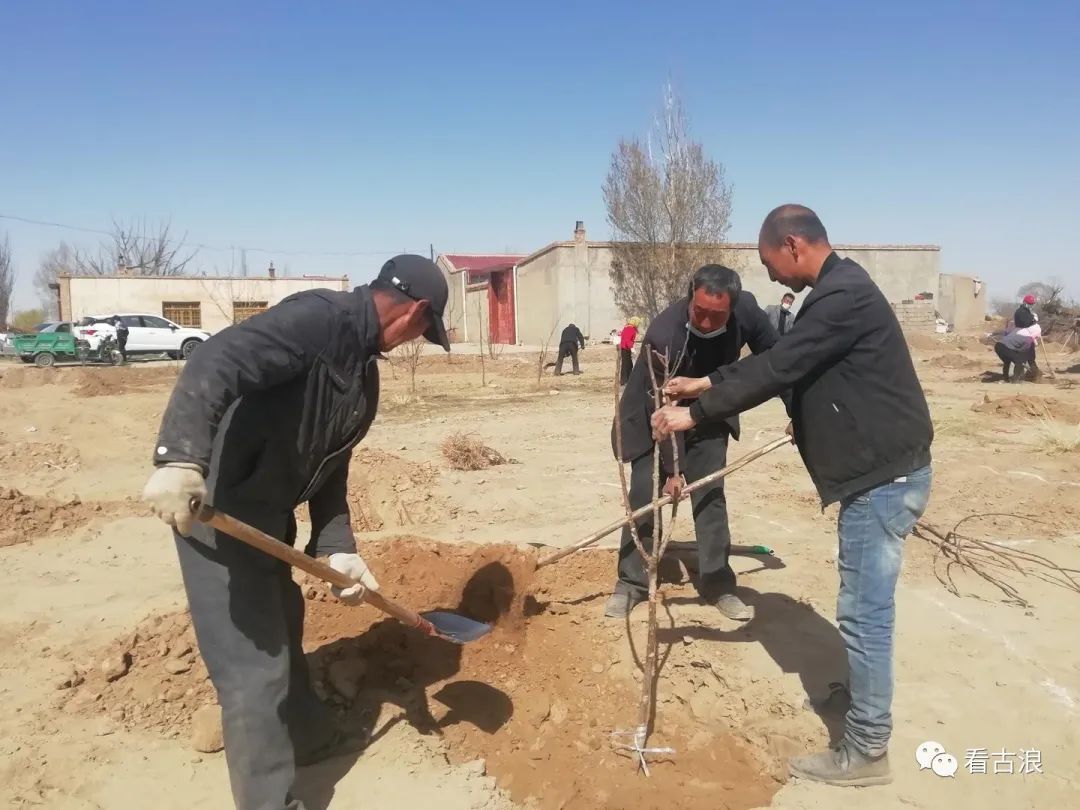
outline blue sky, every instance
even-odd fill
[[[292,252],[296,255],[248,253],[249,266],[262,269],[270,258],[293,273],[349,273],[357,284],[371,277],[388,251],[528,251],[570,235],[575,219],[584,220],[591,238],[608,237],[600,188],[615,143],[648,127],[669,76],[683,97],[695,135],[725,167],[735,190],[731,240],[753,240],[763,215],[777,203],[798,201],[818,209],[835,242],[940,243],[944,271],[979,274],[991,284],[991,296],[1010,295],[1025,281],[1058,275],[1080,296],[1080,263],[1073,248],[1080,191],[1080,4],[1070,3],[669,3],[632,12],[627,3],[368,3],[190,2],[175,4],[10,1],[0,9],[0,214],[106,229],[113,219],[168,220],[193,241],[226,248],[199,252],[199,266],[228,271],[232,245]],[[34,304],[30,281],[40,254],[61,241],[94,249],[94,235],[0,220],[12,243],[17,267],[16,305]]]

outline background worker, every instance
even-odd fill
[[[238,810],[302,810],[304,804],[291,793],[297,764],[307,764],[339,751],[340,735],[312,688],[302,647],[304,600],[288,566],[192,519],[189,500],[203,501],[287,543],[296,541],[295,506],[308,501],[313,533],[305,551],[312,556],[329,556],[330,566],[351,576],[359,584],[333,593],[344,602],[358,604],[366,589],[378,590],[379,585],[356,550],[346,496],[351,448],[364,438],[376,414],[379,394],[378,358],[384,352],[421,335],[450,351],[442,318],[448,288],[439,267],[421,256],[403,255],[386,262],[373,284],[347,292],[315,290],[290,296],[265,312],[210,337],[186,363],[164,414],[154,454],[155,470],[142,495],[164,521],[172,525],[195,633],[222,709],[225,750],[234,800]]]
[[[121,355],[123,363],[127,361],[126,347],[129,334],[129,329],[127,325],[120,316],[114,316],[113,323],[116,331],[117,347]]]
[[[1041,337],[1041,326],[1035,322],[1025,328],[1015,329],[999,338],[995,344],[995,352],[1003,364],[1003,382],[1023,383],[1025,376],[1025,365],[1031,365],[1033,373],[1038,374],[1038,369],[1034,361],[1036,344]],[[1010,380],[1010,365],[1014,366]]]
[[[633,364],[633,358],[632,354],[637,337],[640,319],[636,317],[631,317],[621,331],[619,339],[620,355],[620,376],[621,384],[625,385],[629,379]]]
[[[737,272],[719,265],[705,265],[693,275],[688,295],[670,306],[650,323],[643,346],[619,403],[623,450],[621,461],[631,463],[630,501],[634,510],[652,501],[653,439],[649,419],[655,408],[648,363],[652,361],[658,384],[665,379],[665,368],[655,353],[668,360],[672,373],[703,377],[736,360],[745,344],[755,353],[767,350],[779,339],[751,293],[743,290]],[[691,500],[699,558],[698,590],[702,598],[730,619],[746,621],[753,614],[735,593],[736,576],[729,563],[731,541],[723,479],[692,494]],[[671,442],[665,441],[660,446],[664,493],[675,494],[686,484],[725,467],[729,437],[739,439],[739,420],[733,418],[678,435],[680,473],[676,477]],[[623,531],[614,591],[605,607],[606,617],[622,618],[647,597],[648,584],[644,563],[627,526]],[[650,550],[654,531],[651,513],[636,524],[645,549]],[[613,429],[612,446],[617,455]]]
[[[871,785],[891,782],[887,751],[892,729],[893,657],[896,585],[901,566],[903,541],[927,506],[930,491],[932,426],[929,410],[898,322],[890,305],[862,267],[833,253],[824,227],[814,212],[801,205],[784,205],[768,214],[759,234],[759,255],[771,278],[798,292],[810,287],[790,333],[769,350],[721,369],[702,386],[697,380],[673,380],[672,391],[698,391],[699,398],[691,407],[664,407],[651,419],[659,440],[674,431],[702,428],[748,409],[791,387],[792,434],[824,506],[838,501],[839,574],[838,626],[847,651],[851,703],[842,740],[835,749],[793,759],[789,767],[793,776],[838,785]]]
[[[766,314],[770,323],[780,336],[785,335],[790,330],[793,317],[791,310],[796,296],[789,292],[784,294],[779,305],[770,305],[765,308]]]
[[[572,361],[573,374],[577,375],[581,373],[579,368],[578,349],[585,349],[585,339],[579,328],[575,324],[571,323],[561,332],[558,356],[556,361],[554,375],[562,376],[562,365],[565,358],[569,356]]]

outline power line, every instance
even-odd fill
[[[221,252],[246,251],[278,256],[350,257],[383,256],[391,256],[399,254],[400,250],[360,251],[289,251],[237,245],[217,246],[180,240],[179,245],[210,251]],[[0,213],[0,219],[9,220],[33,225],[57,228],[109,237],[114,236],[112,232],[91,228],[4,214]]]

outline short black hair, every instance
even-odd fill
[[[792,292],[788,292],[783,295],[781,301],[785,300],[790,299],[794,302],[795,296]]]
[[[720,295],[727,293],[732,305],[734,305],[741,291],[741,279],[735,271],[725,266],[716,264],[708,264],[699,268],[694,274],[690,287],[690,296],[699,289],[703,289],[711,295]]]
[[[764,220],[760,233],[761,241],[773,247],[779,246],[787,236],[791,235],[800,237],[810,244],[828,243],[828,234],[817,214],[808,207],[797,204],[785,204],[772,210]]]

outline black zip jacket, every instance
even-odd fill
[[[654,444],[650,420],[654,409],[653,387],[646,359],[652,359],[657,382],[661,385],[665,375],[664,364],[653,351],[668,359],[674,370],[671,376],[710,377],[715,385],[719,378],[714,376],[719,368],[737,361],[745,344],[756,354],[765,351],[776,343],[779,337],[752,294],[744,290],[738,296],[724,334],[704,340],[688,332],[689,298],[684,297],[659,314],[650,324],[619,404],[623,447],[623,462],[629,462],[651,452]],[[702,425],[693,429],[698,438],[724,430],[737,440],[739,436],[739,422],[737,414],[730,414],[721,424]],[[674,469],[674,459],[670,441],[665,440],[661,445],[661,467],[664,474],[671,475]],[[680,432],[676,436],[680,460],[685,458],[684,437]],[[611,437],[613,453],[618,456],[613,424]]]
[[[367,434],[378,406],[378,318],[368,287],[362,286],[349,293],[318,289],[290,296],[267,311],[210,337],[189,359],[169,400],[158,437],[153,463],[185,462],[197,464],[208,475],[216,440],[220,445],[214,493],[245,504],[265,504],[269,510],[290,510],[308,500],[313,526],[311,553],[356,552],[345,493],[351,449]],[[218,427],[231,408],[227,432],[219,437]]]
[[[575,347],[580,346],[581,350],[585,348],[585,339],[579,328],[574,324],[570,324],[562,331],[560,339],[560,347]]]
[[[1028,305],[1022,304],[1015,311],[1013,320],[1015,328],[1020,329],[1032,326],[1035,322],[1035,318],[1032,311]]]
[[[933,430],[928,407],[895,313],[861,265],[832,253],[823,266],[814,289],[805,300],[790,331],[768,351],[719,370],[719,383],[708,389],[690,409],[696,424],[705,424],[747,410],[787,388],[792,387],[791,410],[797,446],[824,505],[853,496],[929,464]]]

